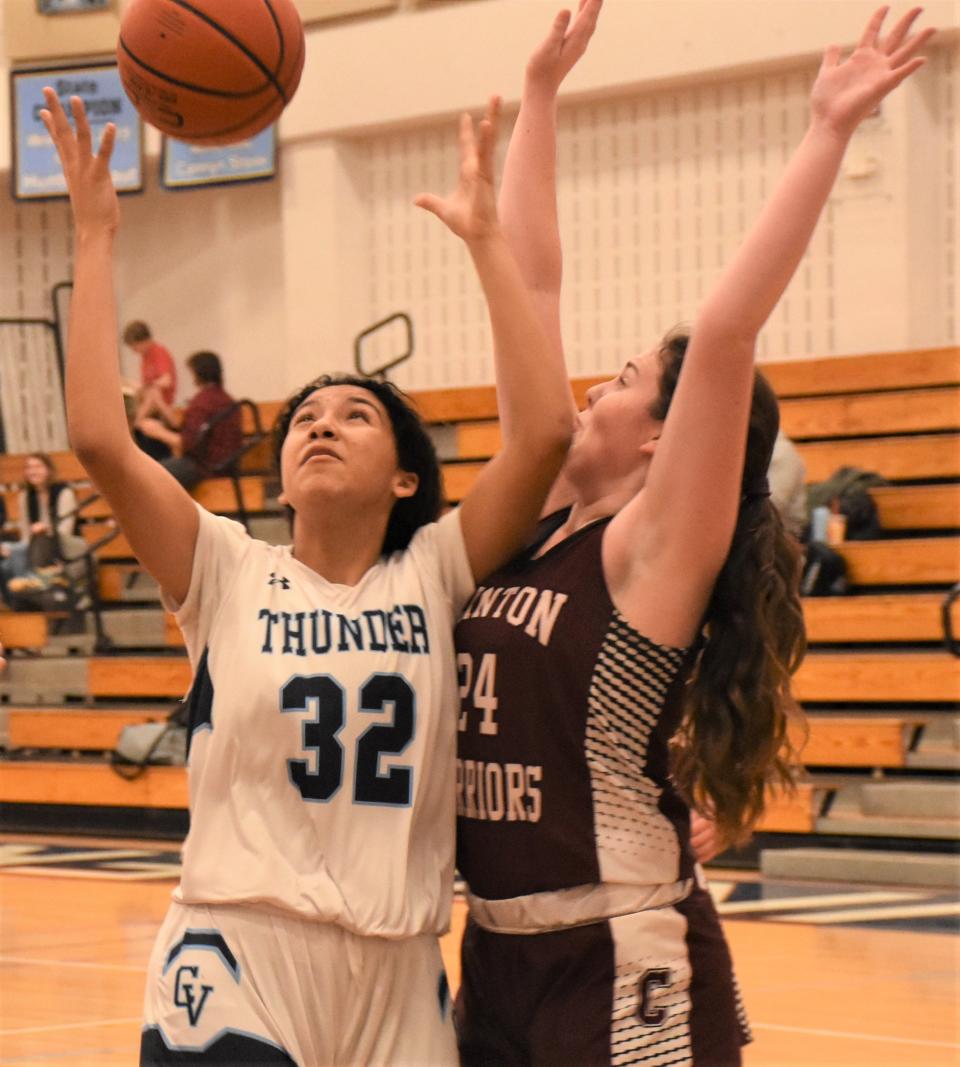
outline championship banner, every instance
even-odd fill
[[[13,196],[18,199],[35,199],[67,196],[66,183],[54,145],[38,113],[46,106],[42,91],[46,85],[57,90],[69,117],[69,97],[76,95],[83,99],[92,129],[95,150],[107,122],[113,122],[118,129],[111,165],[113,183],[118,192],[137,192],[143,188],[142,138],[142,120],[123,91],[116,65],[106,65],[22,71],[13,71],[11,75],[11,95],[13,151]]]

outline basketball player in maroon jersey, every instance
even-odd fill
[[[617,377],[590,390],[553,505],[567,505],[543,521],[538,539],[524,555],[484,580],[464,609],[456,634],[462,699],[458,753],[458,867],[471,888],[457,1016],[464,1065],[616,1065],[734,1067],[749,1036],[723,934],[690,848],[689,804],[709,812],[727,841],[742,841],[762,812],[767,786],[790,782],[786,740],[791,678],[805,649],[796,551],[770,501],[766,475],[779,421],[776,398],[754,367],[755,340],[802,258],[854,130],[923,60],[916,55],[933,31],[910,32],[920,9],[911,10],[883,37],[884,7],[872,17],[851,57],[829,47],[812,90],[810,126],[756,223],[703,302],[689,336],[672,335],[627,362]],[[500,198],[501,219],[549,330],[559,343],[560,246],[555,208],[556,90],[589,41],[602,0],[583,0],[574,21],[564,12],[528,64],[521,110],[509,150]]]

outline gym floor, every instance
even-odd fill
[[[710,870],[710,883],[722,915],[756,1038],[744,1055],[744,1067],[956,1067],[960,1062],[960,899],[956,894],[897,887],[772,882],[742,871]],[[32,1067],[61,1063],[84,1067],[136,1064],[145,969],[155,933],[165,912],[179,867],[176,845],[153,842],[4,836],[0,837],[0,1064]],[[466,910],[458,900],[444,950],[452,986],[459,980],[457,946]]]

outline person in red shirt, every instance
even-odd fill
[[[147,413],[146,409],[150,404],[153,392],[158,392],[167,406],[173,405],[176,392],[176,368],[171,354],[167,348],[153,339],[148,325],[141,321],[132,321],[125,328],[123,338],[125,344],[141,357],[141,386],[138,402],[137,417],[144,417]]]
[[[167,446],[173,454],[161,462],[183,486],[189,489],[206,477],[218,472],[229,459],[237,453],[242,442],[242,427],[239,409],[223,415],[236,401],[224,390],[221,360],[214,352],[200,351],[190,356],[187,363],[198,391],[189,402],[180,421],[168,404],[157,402],[155,408],[162,417],[146,416],[137,420],[136,429],[144,435]],[[179,429],[170,429],[179,422]]]

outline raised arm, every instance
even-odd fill
[[[855,51],[843,61],[838,47],[828,47],[812,92],[810,126],[760,216],[706,298],[694,322],[679,382],[650,466],[645,488],[622,510],[611,525],[608,549],[608,577],[621,591],[638,588],[660,577],[692,595],[681,598],[692,604],[707,595],[729,549],[739,509],[747,423],[754,371],[754,351],[757,335],[783,293],[802,258],[835,179],[848,142],[861,120],[875,111],[885,96],[925,62],[915,55],[934,32],[928,29],[907,37],[920,8],[908,12],[883,40],[879,35],[887,9],[883,7],[872,16]]]
[[[75,271],[67,351],[66,388],[68,430],[72,447],[95,484],[106,499],[141,563],[173,598],[182,602],[189,587],[198,526],[197,508],[189,496],[165,469],[137,448],[130,435],[122,402],[113,275],[115,235],[119,224],[119,208],[109,169],[116,127],[107,125],[98,153],[93,153],[90,127],[80,98],[70,100],[76,132],[71,128],[60,101],[52,89],[44,89],[48,109],[40,113],[55,144],[66,175],[76,231]]]
[[[460,117],[460,180],[457,188],[446,200],[426,193],[416,198],[417,205],[434,213],[466,243],[486,297],[492,329],[503,449],[485,467],[461,506],[462,525],[472,571],[478,579],[508,560],[520,549],[535,523],[547,493],[563,461],[572,432],[568,388],[561,349],[547,336],[498,221],[494,192],[493,161],[500,102],[494,97],[476,133],[469,115]]]
[[[532,53],[525,69],[521,106],[508,147],[497,205],[503,231],[548,337],[562,350],[560,303],[562,276],[562,253],[557,208],[557,96],[560,85],[585,52],[597,24],[603,0],[580,0],[575,18],[567,9],[557,13],[547,36]],[[544,505],[544,513],[550,513],[569,503],[573,496],[561,470]],[[576,416],[576,408],[571,394],[569,404],[571,418]]]
[[[498,202],[498,209],[504,234],[550,338],[561,348],[559,303],[562,277],[562,255],[557,210],[556,167],[557,143],[557,95],[561,83],[586,50],[597,23],[603,0],[581,0],[575,19],[567,9],[558,13],[545,40],[538,45],[527,63],[520,109],[506,155]]]

